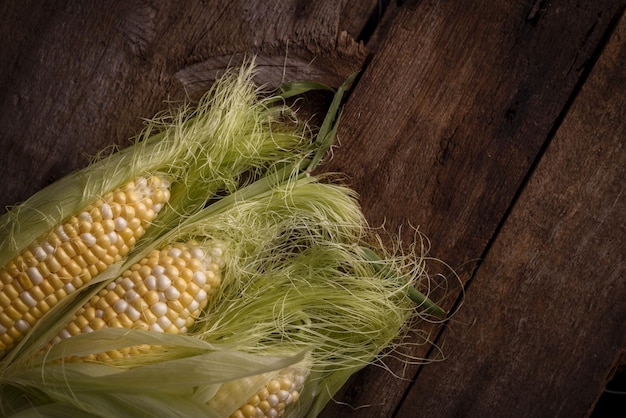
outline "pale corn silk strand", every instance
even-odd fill
[[[395,338],[406,333],[420,314],[406,295],[423,276],[421,253],[397,256],[383,248],[365,221],[353,190],[333,183],[333,177],[300,176],[298,169],[311,142],[300,123],[277,123],[286,112],[279,100],[237,102],[243,91],[257,94],[247,70],[215,89],[214,97],[228,96],[232,105],[212,100],[203,112],[214,115],[206,120],[191,109],[191,119],[175,117],[158,135],[160,141],[182,141],[196,136],[205,138],[192,146],[208,155],[201,157],[184,153],[164,171],[171,181],[169,204],[160,212],[154,225],[119,264],[99,275],[100,280],[63,306],[51,309],[46,326],[36,327],[0,366],[0,405],[6,414],[13,412],[110,416],[174,415],[191,416],[315,416],[353,372],[377,359],[383,352],[396,348]],[[255,116],[248,127],[231,117],[244,114]],[[364,256],[363,247],[381,255],[376,263]],[[139,165],[144,157],[139,152],[132,160]],[[155,390],[153,381],[168,376]],[[216,129],[230,139],[209,133]],[[155,135],[146,135],[143,141],[148,144]],[[222,156],[213,161],[210,151]],[[252,139],[243,146],[241,136]],[[280,170],[293,164],[294,169]]]

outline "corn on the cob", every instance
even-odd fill
[[[267,383],[264,388],[248,400],[246,404],[237,409],[231,416],[231,418],[242,418],[246,417],[265,418],[272,418],[279,417],[283,415],[287,406],[298,401],[303,386],[306,379],[307,374],[303,373],[301,369],[296,369],[288,368],[280,372],[278,376]]]
[[[227,382],[223,384],[208,404],[221,412],[229,414],[230,418],[274,418],[282,416],[285,412],[286,407],[297,402],[309,373],[308,365],[301,363],[280,370],[277,374],[273,373],[252,376]],[[248,387],[258,387],[259,379],[266,381],[260,390],[250,397],[244,404],[239,406],[234,412],[227,411],[232,403],[232,394],[247,390]]]
[[[77,290],[112,264],[121,260],[134,246],[169,198],[169,183],[156,175],[149,178],[140,177],[109,193],[96,201],[79,214],[71,217],[33,242],[0,271],[0,357],[22,340],[25,335],[36,322],[40,318],[63,298]]]
[[[153,250],[148,255],[125,271],[114,281],[109,284],[80,308],[52,342],[54,343],[78,334],[90,332],[109,327],[146,330],[176,334],[186,332],[207,305],[210,296],[221,283],[222,249],[217,245],[208,249],[199,246],[197,242],[191,241],[186,243],[177,243],[158,250]],[[140,347],[131,347],[120,351],[102,353],[84,358],[102,360],[136,353]]]

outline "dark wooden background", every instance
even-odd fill
[[[326,417],[452,417],[463,416],[560,417],[609,416],[602,404],[616,399],[619,416],[626,416],[626,395],[611,396],[605,389],[618,391],[626,344],[626,198],[623,191],[626,178],[626,0],[545,0],[299,1],[82,1],[0,0],[0,130],[2,174],[0,208],[18,202],[52,181],[88,163],[89,157],[110,144],[124,145],[142,129],[142,120],[162,109],[164,100],[198,96],[210,85],[218,71],[254,53],[261,68],[258,81],[272,85],[297,79],[320,80],[336,86],[352,71],[364,69],[349,95],[338,135],[341,145],[324,169],[345,171],[351,184],[361,194],[363,206],[373,225],[384,224],[393,232],[403,225],[415,225],[431,240],[431,256],[444,260],[458,272],[464,291],[451,278],[444,304],[457,312],[446,325],[425,327],[440,350],[417,346],[410,353],[435,360],[429,365],[408,367],[391,360],[388,365],[401,379],[375,366],[358,373],[322,414]]]

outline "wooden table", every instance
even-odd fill
[[[356,375],[322,414],[326,417],[454,417],[458,416],[571,417],[588,416],[615,372],[621,371],[626,345],[626,195],[626,33],[625,0],[555,1],[430,0],[393,2],[361,1],[142,1],[28,1],[0,2],[0,140],[3,146],[0,204],[4,207],[24,199],[50,182],[86,164],[89,156],[111,144],[122,145],[141,130],[142,120],[162,109],[164,100],[199,96],[224,67],[254,53],[261,70],[258,81],[272,85],[296,79],[318,80],[337,86],[350,72],[363,68],[347,100],[338,136],[341,144],[323,170],[341,170],[360,194],[370,223],[403,233],[409,240],[413,225],[430,239],[431,256],[445,261],[459,274],[459,284],[449,275],[443,301],[455,313],[445,325],[423,325],[435,345],[415,346],[409,354],[433,360],[428,365],[405,365],[394,360],[386,365],[402,379],[378,367],[368,367]],[[432,274],[445,272],[433,261]]]

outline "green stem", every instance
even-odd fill
[[[359,73],[355,72],[347,78],[341,86],[337,90],[330,105],[327,113],[321,126],[314,144],[317,149],[306,169],[307,173],[311,173],[317,166],[334,142],[336,133],[341,115],[340,108],[344,94],[351,85]]]
[[[331,87],[325,84],[317,82],[300,82],[296,81],[296,82],[287,83],[280,87],[279,91],[276,96],[276,98],[285,99],[295,96],[298,96],[313,90],[335,91]]]
[[[411,300],[420,306],[425,308],[426,311],[440,317],[444,317],[448,314],[443,309],[421,292],[414,287],[408,287],[407,295]],[[358,247],[366,260],[370,261],[377,272],[381,272],[390,278],[399,279],[398,275],[389,268],[384,262],[375,252],[368,248],[362,247]]]

